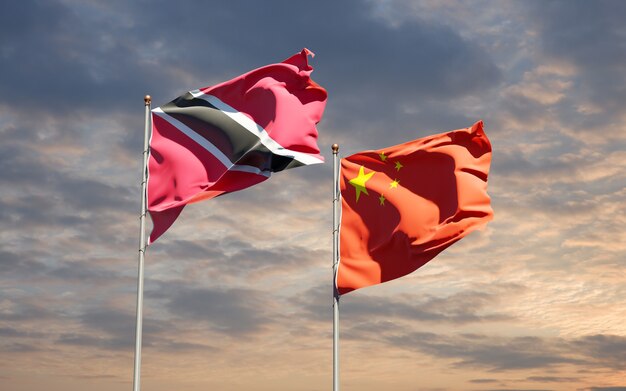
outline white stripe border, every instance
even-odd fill
[[[223,166],[232,171],[241,171],[261,175],[269,178],[272,173],[268,170],[264,171],[252,166],[235,164],[215,146],[206,139],[181,122],[166,113],[159,107],[152,110],[153,114],[158,116],[179,130],[218,159]]]
[[[195,98],[203,99],[221,111],[254,135],[258,137],[261,143],[274,154],[292,158],[306,165],[318,164],[324,162],[323,160],[311,155],[304,153],[284,148],[280,144],[270,137],[266,130],[244,114],[232,107],[215,96],[207,94],[197,89],[189,92]]]

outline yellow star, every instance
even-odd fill
[[[395,167],[397,171],[400,171],[401,168],[403,168],[403,165],[398,161],[395,162]]]
[[[389,187],[390,189],[393,188],[397,188],[399,183],[399,181],[397,180],[395,180],[391,182]]]
[[[386,199],[385,199],[384,195],[381,194],[379,198],[380,204],[380,205],[384,206],[385,202]]]
[[[356,191],[356,201],[358,202],[360,195],[362,192],[369,196],[367,189],[365,185],[368,180],[376,173],[373,171],[367,174],[364,173],[364,168],[362,165],[359,170],[359,173],[357,177],[350,180],[349,183],[355,187]]]
[[[381,152],[379,155],[380,158],[383,162],[387,160],[387,156],[383,153],[385,152]]]

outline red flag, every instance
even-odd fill
[[[301,52],[280,63],[269,65],[249,72],[224,83],[191,91],[169,103],[152,111],[153,126],[150,147],[148,186],[148,207],[153,223],[153,229],[149,241],[153,242],[170,227],[187,204],[243,189],[265,180],[274,172],[303,165],[322,163],[324,158],[318,153],[316,124],[321,120],[327,99],[327,92],[309,77],[313,69],[308,63],[308,55],[314,54],[304,48]]]
[[[429,261],[446,248],[475,229],[484,225],[494,217],[486,189],[491,156],[491,146],[480,121],[471,127],[440,134],[379,150],[358,153],[341,160],[340,184],[342,199],[340,238],[340,260],[336,280],[337,292],[344,294],[353,290],[391,280],[409,274]]]

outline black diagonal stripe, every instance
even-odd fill
[[[254,166],[264,171],[276,172],[301,165],[301,163],[292,158],[274,154],[260,142],[259,138],[227,115],[203,99],[194,98],[192,94],[188,93],[161,107],[164,112],[184,124],[216,147],[235,164]]]
[[[304,165],[304,164],[292,158],[274,154],[266,150],[264,151],[257,149],[253,149],[240,158],[241,159],[235,163],[242,165],[247,165],[256,167],[264,171],[268,170],[274,172],[282,171],[283,170]]]

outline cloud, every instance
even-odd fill
[[[388,341],[396,346],[425,353],[431,356],[453,360],[456,367],[486,368],[490,371],[497,372],[516,370],[556,368],[565,365],[579,366],[585,368],[599,368],[624,371],[623,348],[626,338],[612,335],[595,335],[569,339],[528,336],[514,337],[498,337],[479,334],[468,334],[446,335],[429,332],[412,332],[404,334],[398,333],[388,337]],[[547,382],[556,380],[541,380],[537,378],[530,378],[527,380]]]
[[[472,334],[461,335],[450,338],[432,333],[412,333],[412,334],[399,337],[390,337],[389,341],[399,346],[404,346],[419,350],[432,356],[457,360],[455,366],[484,367],[496,372],[500,371],[550,367],[555,365],[568,364],[586,365],[582,360],[564,355],[560,347],[552,345],[536,337],[519,337],[501,340],[496,338]]]
[[[81,7],[62,2],[25,1],[7,6],[0,20],[2,27],[1,54],[8,73],[12,76],[5,79],[0,88],[2,99],[0,105],[10,105],[21,110],[70,112],[86,107],[93,109],[97,108],[118,109],[128,105],[131,96],[141,97],[150,87],[150,81],[159,79],[154,72],[157,68],[145,63],[140,56],[139,45],[131,26],[121,23],[125,18],[101,19],[97,17],[98,8],[92,9],[93,4],[85,4]],[[45,103],[34,106],[35,101]]]
[[[340,3],[323,1],[307,4],[307,12],[301,12],[300,5],[284,2],[269,6],[261,3],[235,2],[219,9],[209,5],[197,4],[193,6],[193,15],[208,15],[208,24],[188,21],[191,6],[161,2],[146,10],[134,4],[107,5],[33,2],[10,6],[3,15],[7,26],[18,22],[27,35],[21,36],[19,46],[7,35],[3,45],[5,72],[13,76],[1,87],[2,96],[12,96],[3,104],[39,110],[60,110],[64,112],[107,110],[130,112],[144,93],[151,92],[156,102],[166,102],[186,90],[223,81],[252,68],[279,61],[306,46],[317,52],[315,79],[328,88],[331,98],[325,121],[340,133],[356,127],[375,145],[383,145],[380,130],[391,126],[401,132],[414,130],[410,115],[394,124],[381,120],[375,111],[397,112],[405,105],[474,94],[497,85],[501,73],[482,47],[463,38],[450,27],[432,21],[410,20],[394,26],[374,16],[377,8],[370,2],[353,0]],[[262,30],[264,39],[273,45],[259,45],[248,37]],[[245,26],[244,30],[223,40],[223,33],[233,26]],[[34,108],[29,103],[33,95],[48,103]],[[267,23],[259,14],[278,19],[278,23]],[[185,29],[179,29],[173,21],[185,22]],[[441,120],[452,113],[441,111]]]
[[[135,314],[130,312],[108,307],[102,307],[98,309],[89,309],[80,315],[80,321],[83,328],[76,332],[61,332],[54,342],[57,346],[69,346],[81,348],[100,349],[129,353],[133,349],[135,342]],[[216,352],[219,350],[208,344],[195,342],[189,333],[185,336],[184,329],[179,327],[176,322],[144,315],[142,345],[144,349],[170,353],[199,351],[208,354]]]
[[[14,277],[24,277],[30,273],[37,272],[43,264],[23,256],[25,255],[7,251],[0,251],[0,271],[5,275],[10,275]]]
[[[14,328],[8,327],[3,327],[1,328],[0,329],[0,335],[1,335],[8,338],[11,337],[13,338],[18,337],[31,337],[35,338],[44,336],[45,334],[41,332],[36,332],[26,331]]]
[[[34,343],[30,344],[26,343],[15,343],[13,342],[0,347],[0,351],[1,350],[8,353],[33,353],[40,352],[43,350],[38,344]]]
[[[559,78],[560,74],[547,71],[546,68],[539,67],[533,71],[524,73],[523,80],[518,84],[508,86],[504,91],[505,96],[507,94],[539,103],[544,107],[558,103],[564,98],[571,87],[573,83],[567,79],[563,80]]]
[[[616,370],[622,370],[626,369],[626,337],[622,336],[597,334],[583,337],[570,342],[573,347],[580,350],[584,354],[593,358],[598,365]]]
[[[21,322],[32,322],[30,321],[40,322],[51,321],[57,318],[57,314],[51,309],[46,307],[45,303],[41,300],[30,300],[21,298],[19,294],[16,294],[13,298],[7,295],[2,297],[0,312],[0,318],[3,322],[18,324]]]
[[[265,313],[268,304],[262,297],[259,292],[243,289],[190,288],[180,288],[175,290],[167,300],[167,307],[170,312],[181,317],[184,322],[195,321],[209,324],[214,331],[233,337],[241,337],[252,336],[261,331],[274,321]]]
[[[467,290],[462,292],[444,297],[428,295],[417,297],[402,295],[391,297],[370,296],[362,293],[342,296],[342,318],[346,320],[347,324],[351,324],[349,335],[356,339],[367,339],[369,332],[380,331],[399,321],[420,322],[459,325],[476,323],[503,322],[512,320],[509,315],[490,311],[490,308],[494,308],[499,300],[499,294]],[[327,321],[327,314],[325,310],[328,306],[327,297],[321,292],[328,287],[317,287],[291,300],[298,307],[303,308],[308,319],[323,322]],[[311,297],[315,298],[312,302]]]
[[[502,388],[498,389],[494,389],[482,390],[483,391],[553,391],[555,390],[545,389],[531,389],[521,388],[509,389],[511,388],[505,389],[500,389]]]
[[[572,377],[545,376],[530,376],[525,379],[528,381],[546,383],[556,383],[565,382],[569,383],[576,382],[580,381],[580,378]]]
[[[219,239],[208,239],[201,242],[195,242],[177,239],[169,241],[167,245],[159,248],[158,253],[159,258],[164,260],[173,259],[180,261],[189,260],[194,262],[187,265],[189,269],[224,277],[237,275],[241,277],[260,278],[273,274],[289,274],[294,271],[299,270],[313,266],[320,259],[319,252],[296,244],[287,244],[270,248],[259,248],[255,242],[247,241],[239,237],[227,236]]]
[[[487,378],[483,378],[481,379],[474,379],[470,380],[470,383],[480,384],[493,383],[497,383],[501,381],[497,379]]]
[[[11,224],[13,232],[20,232],[32,237],[35,232],[49,232],[53,230],[69,232],[73,231],[77,235],[85,235],[95,239],[106,235],[110,238],[116,236],[114,228],[120,221],[120,214],[136,209],[136,203],[131,201],[131,192],[127,186],[111,185],[106,183],[106,178],[87,178],[72,172],[66,172],[63,168],[46,161],[46,156],[35,146],[20,142],[12,145],[3,145],[0,149],[0,166],[4,168],[0,174],[0,183],[4,184],[0,195],[1,215]],[[100,224],[93,224],[96,220]]]
[[[497,217],[485,232],[471,235],[407,278],[342,297],[343,375],[364,390],[386,387],[413,391],[417,377],[425,389],[478,388],[518,389],[584,387],[597,391],[621,390],[624,366],[622,262],[625,247],[624,136],[624,5],[617,2],[504,2],[493,8],[488,2],[438,1],[317,1],[303,6],[290,1],[262,2],[232,1],[222,4],[157,1],[147,8],[137,3],[66,0],[50,2],[32,0],[7,4],[0,15],[0,55],[3,65],[0,106],[0,350],[6,353],[7,388],[24,388],[32,378],[32,367],[51,390],[73,388],[60,382],[81,369],[87,382],[95,376],[127,381],[133,343],[140,165],[145,93],[151,94],[155,105],[167,102],[186,90],[220,82],[259,66],[282,60],[306,46],[316,52],[314,79],[329,90],[328,106],[320,128],[320,143],[328,164],[282,172],[254,188],[188,207],[166,236],[147,250],[144,330],[147,382],[171,389],[178,380],[187,388],[284,389],[303,391],[328,380],[331,320],[330,143],[340,142],[342,155],[397,143],[484,120],[495,150],[489,187]],[[362,366],[350,357],[367,358]]]
[[[600,121],[605,124],[612,120],[623,108],[618,104],[626,98],[626,89],[623,83],[615,83],[615,80],[620,80],[625,72],[624,64],[626,60],[623,36],[623,18],[626,14],[626,7],[621,2],[601,2],[595,5],[584,1],[564,2],[551,1],[544,3],[524,3],[523,6],[535,22],[541,37],[540,46],[543,56],[573,65],[577,69],[578,87],[578,94],[585,102],[593,102],[595,108],[602,112],[592,116],[595,121]],[[574,120],[580,120],[580,115],[573,118],[562,118],[565,122],[573,124]],[[585,20],[585,28],[577,28],[577,23],[581,20]],[[585,128],[579,127],[581,131]]]

